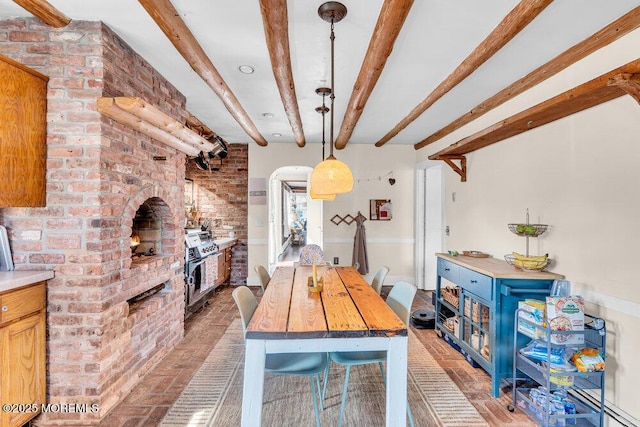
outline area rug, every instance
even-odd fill
[[[239,426],[241,417],[244,347],[240,321],[236,320],[231,324],[191,381],[169,410],[160,425],[165,427],[200,427]],[[409,357],[408,395],[416,426],[487,426],[487,423],[410,330],[408,349]],[[311,392],[308,377],[265,375],[262,426],[314,426],[315,422]],[[345,413],[344,426],[385,426],[385,393],[381,375],[377,365],[365,365],[352,367]],[[343,366],[334,363],[331,367],[324,410],[321,414],[322,426],[334,426],[338,424],[341,394],[345,371]]]

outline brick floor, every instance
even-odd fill
[[[211,298],[208,305],[188,319],[185,324],[185,337],[165,358],[157,367],[150,371],[147,375],[117,407],[102,421],[101,426],[116,427],[148,427],[158,425],[165,413],[192,377],[233,319],[239,316],[231,296],[232,287],[221,287]],[[490,378],[481,368],[473,368],[464,358],[430,330],[412,328],[419,339],[491,426],[505,426],[518,427],[536,425],[520,411],[511,414],[507,409],[512,397],[507,389],[496,399],[491,397],[491,387]],[[419,291],[414,301],[413,310],[431,308],[431,292]],[[383,294],[390,288],[383,288]],[[257,287],[254,292],[259,292]]]

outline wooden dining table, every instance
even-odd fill
[[[277,267],[246,330],[245,341],[246,346],[242,410],[242,426],[261,426],[265,360],[266,354],[277,353],[331,352],[348,351],[387,351],[386,426],[406,426],[407,390],[407,327],[353,267],[317,266],[318,275],[323,281],[323,291],[318,293],[308,291],[307,281],[312,274],[312,266]]]

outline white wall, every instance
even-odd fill
[[[376,148],[372,145],[349,144],[344,150],[336,151],[335,156],[349,165],[354,175],[354,190],[350,193],[337,196],[334,201],[325,201],[323,218],[324,230],[323,249],[327,260],[332,261],[335,256],[339,257],[341,265],[351,265],[355,223],[348,225],[342,223],[336,227],[330,220],[335,215],[344,216],[348,214],[355,216],[358,211],[369,218],[369,199],[391,199],[393,206],[393,217],[391,221],[365,221],[370,271],[369,279],[382,264],[391,267],[385,285],[393,284],[397,280],[414,280],[413,245],[413,226],[414,164],[415,152],[412,146],[396,146],[389,144],[381,148]],[[308,144],[302,148],[288,144],[270,143],[266,148],[253,144],[249,145],[249,178],[269,178],[273,171],[284,166],[314,166],[319,162],[320,144]],[[267,265],[268,205],[248,205],[249,235],[248,247],[249,275],[247,283],[258,283],[252,267],[258,264]],[[392,187],[386,177],[381,180],[376,179],[392,171],[397,182]]]
[[[606,318],[609,333],[607,348],[607,399],[640,420],[640,412],[636,387],[640,382],[640,370],[637,365],[640,343],[640,290],[637,271],[637,254],[640,237],[640,191],[638,173],[640,157],[640,106],[631,96],[625,96],[498,143],[467,155],[467,183],[461,183],[459,176],[448,168],[445,177],[446,222],[451,234],[446,240],[446,249],[486,251],[499,258],[512,251],[525,252],[525,239],[510,233],[507,223],[523,222],[528,207],[531,222],[549,224],[550,230],[537,239],[530,239],[530,251],[534,254],[548,253],[555,262],[552,271],[563,274],[572,282],[574,293],[581,293],[588,301],[588,312]],[[431,154],[478,130],[640,57],[640,29],[594,54],[440,141],[417,151],[416,162],[423,161]],[[456,192],[456,202],[450,195]]]

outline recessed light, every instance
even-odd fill
[[[265,118],[274,118],[276,114],[272,113],[266,112],[268,113],[264,113],[261,115]]]
[[[242,65],[238,67],[238,69],[239,71],[245,74],[251,74],[254,72],[254,68],[252,66],[248,65]]]
[[[272,136],[276,137],[280,137],[283,135],[280,133],[273,133]]]

